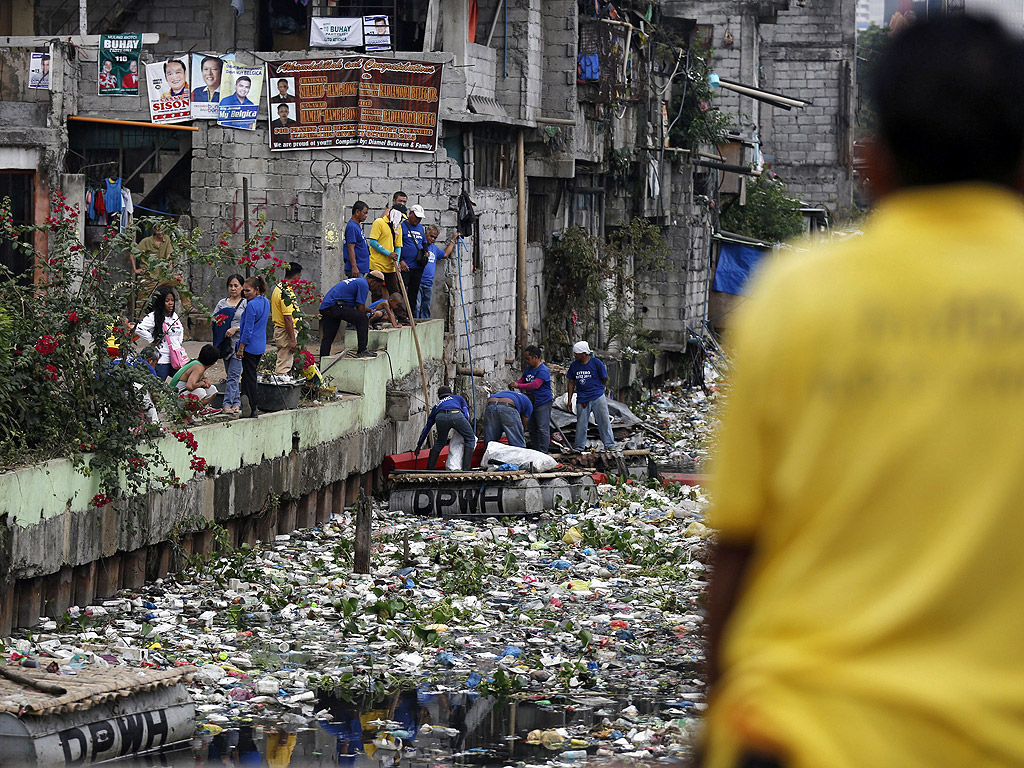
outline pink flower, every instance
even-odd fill
[[[68,319],[70,323],[74,324],[78,322],[78,313],[75,311],[71,311],[68,316]]]

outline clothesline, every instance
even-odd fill
[[[176,214],[152,209],[136,204],[134,207],[137,209],[146,211],[158,214],[177,218],[185,214]]]

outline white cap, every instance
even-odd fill
[[[414,214],[421,219],[425,217],[425,212],[422,206],[418,204],[412,206],[409,210],[410,213]]]
[[[590,355],[592,351],[589,345],[586,341],[580,341],[575,343],[573,347],[573,354],[585,354]]]

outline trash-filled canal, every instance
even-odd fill
[[[42,667],[57,659],[64,673],[118,666],[155,669],[195,666],[187,691],[195,712],[195,730],[163,753],[135,759],[136,765],[422,765],[575,762],[592,756],[687,757],[704,703],[701,638],[702,608],[709,532],[702,523],[706,499],[698,486],[651,482],[599,485],[597,503],[564,506],[530,519],[439,520],[399,514],[375,502],[371,575],[353,574],[353,510],[338,515],[328,524],[213,557],[193,557],[178,575],[76,610],[6,640],[9,664]],[[638,411],[666,440],[648,443],[661,462],[700,464],[710,430],[709,401],[700,390],[665,389]]]

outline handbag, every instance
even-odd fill
[[[189,362],[190,358],[184,348],[175,346],[168,334],[168,329],[166,321],[163,326],[164,334],[168,344],[169,354],[169,362],[173,369],[179,369]]]
[[[426,267],[429,262],[429,253],[426,247],[419,245],[416,257],[416,262],[417,268],[422,269]]]

